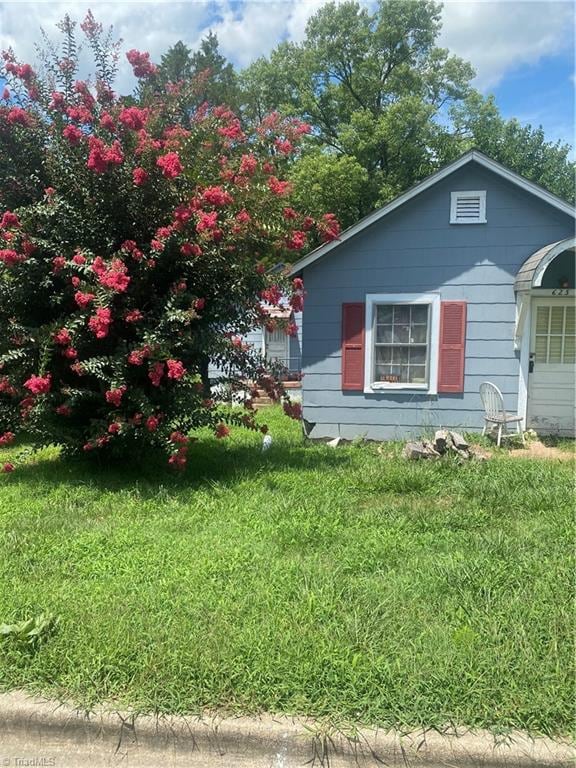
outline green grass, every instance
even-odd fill
[[[453,461],[409,463],[399,458],[400,445],[378,453],[376,445],[329,447],[303,443],[298,426],[277,412],[265,413],[275,442],[268,454],[260,451],[261,436],[239,431],[224,442],[206,436],[192,448],[189,472],[179,477],[157,468],[139,474],[132,468],[98,469],[61,462],[55,449],[48,449],[34,462],[0,478],[0,622],[14,623],[45,612],[61,617],[56,630],[34,651],[8,638],[0,643],[0,687],[21,686],[90,706],[102,700],[143,710],[189,713],[207,709],[298,713],[368,724],[441,727],[449,722],[492,729],[525,728],[535,733],[566,734],[573,724],[574,685],[571,588],[573,568],[573,471],[569,462],[507,459],[504,452],[491,460],[460,465]],[[1,451],[2,462],[15,452]]]

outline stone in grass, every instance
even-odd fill
[[[445,430],[439,430],[435,432],[434,440],[434,444],[437,451],[442,454],[446,451],[450,444],[450,433]]]
[[[461,434],[450,430],[449,434],[453,445],[456,450],[469,450],[469,443],[465,440]]]
[[[441,455],[429,441],[420,441],[418,442],[408,442],[403,451],[404,458],[411,460],[416,460],[424,458],[436,458]]]

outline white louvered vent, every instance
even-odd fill
[[[473,224],[486,223],[486,191],[460,191],[451,193],[450,224]]]

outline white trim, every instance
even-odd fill
[[[423,294],[411,294],[396,293],[392,294],[367,294],[365,302],[365,352],[364,367],[365,371],[364,392],[368,394],[385,391],[389,392],[410,393],[410,392],[433,395],[437,394],[439,345],[440,307],[440,295],[431,293]],[[382,382],[372,382],[373,339],[374,307],[381,304],[426,304],[431,306],[430,323],[428,339],[428,384],[417,385],[413,384],[393,384]]]
[[[523,311],[521,311],[523,317],[522,330],[522,334],[519,340],[520,344],[519,378],[518,387],[518,391],[517,414],[523,418],[524,429],[527,428],[528,386],[530,349],[531,339],[531,300],[529,295],[523,295],[521,299],[522,303]]]
[[[550,264],[559,254],[576,246],[576,237],[568,238],[556,244],[542,259],[535,270],[532,281],[532,287],[540,287],[545,271]]]
[[[262,325],[262,354],[265,359],[267,354],[268,348],[268,344],[266,340],[266,335],[269,333],[265,325]],[[284,364],[288,364],[289,362],[290,349],[289,342],[290,337],[286,334],[284,334],[285,355],[283,359]]]
[[[419,194],[469,163],[473,161],[495,173],[561,211],[576,219],[576,212],[574,207],[543,188],[510,170],[476,150],[472,150],[460,158],[431,175],[424,180],[383,207],[369,215],[353,226],[343,232],[338,239],[318,248],[291,266],[290,275],[296,274],[306,267],[323,257],[332,250],[373,224]]]
[[[451,191],[450,204],[450,224],[455,224],[459,225],[466,224],[483,224],[487,223],[486,214],[486,190],[471,191],[467,190]],[[474,219],[462,219],[458,217],[458,202],[462,199],[478,199],[479,205],[478,218]]]
[[[516,297],[516,317],[514,339],[514,349],[517,351],[521,349],[522,340],[526,327],[526,316],[529,305],[529,293],[525,292],[519,292]]]

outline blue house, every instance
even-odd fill
[[[302,334],[303,412],[311,437],[351,439],[358,435],[378,440],[418,435],[430,428],[482,429],[484,412],[479,395],[480,382],[491,381],[502,391],[506,409],[523,417],[524,426],[541,432],[574,435],[575,367],[575,208],[553,194],[476,151],[471,151],[344,232],[339,239],[315,250],[294,265],[290,274],[303,277],[306,295]]]

